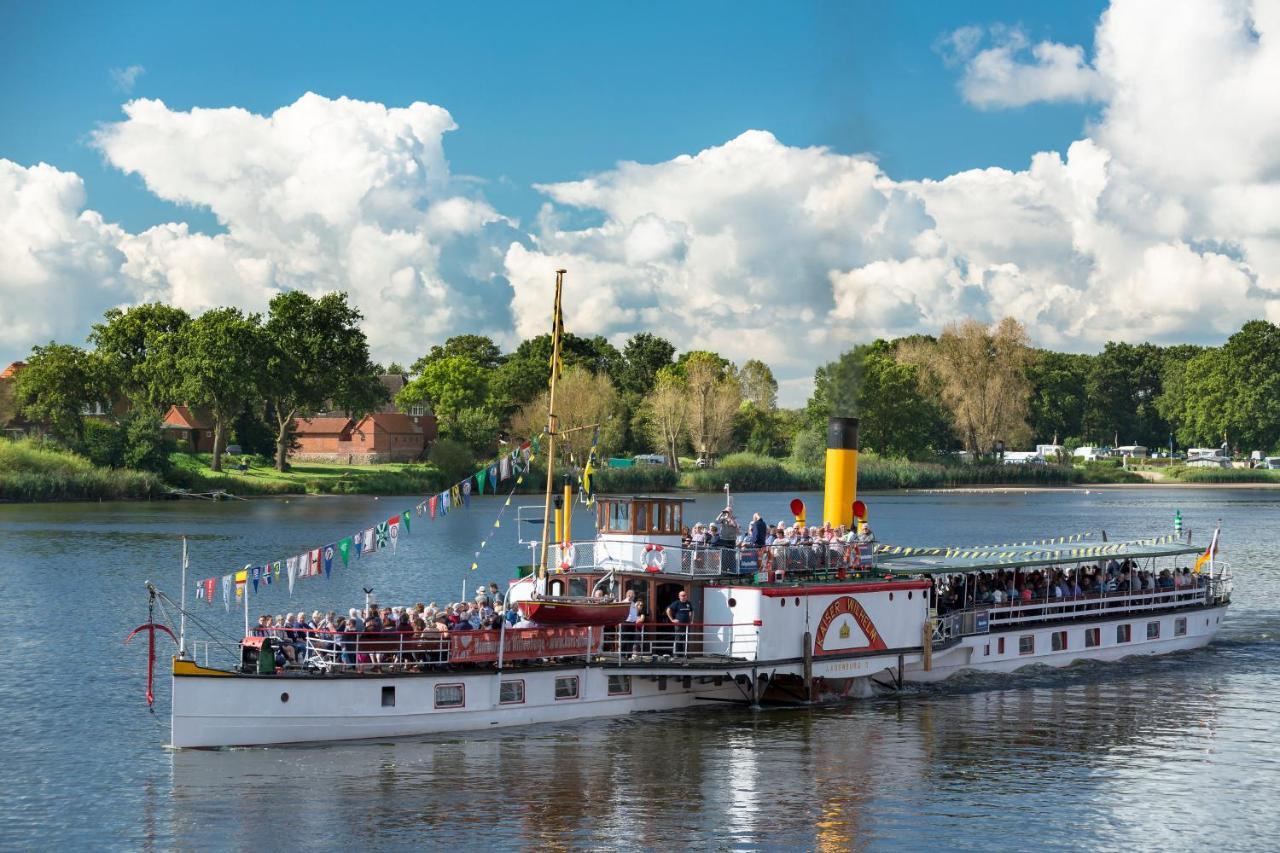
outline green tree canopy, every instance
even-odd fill
[[[269,351],[272,342],[263,334],[258,314],[245,315],[237,308],[219,308],[208,311],[185,325],[178,335],[175,363],[177,375],[176,396],[188,405],[208,408],[214,421],[214,448],[211,468],[221,472],[221,461],[228,426],[250,400],[259,398],[264,380],[264,353]]]
[[[460,414],[465,410],[482,408],[487,400],[489,371],[470,359],[462,356],[449,356],[426,364],[422,373],[406,385],[396,397],[396,403],[402,410],[417,405],[430,406],[446,431],[458,424]]]
[[[776,408],[778,385],[770,367],[759,359],[748,359],[739,371],[739,378],[742,388],[743,397],[762,411],[771,411]]]
[[[815,372],[815,391],[806,406],[805,420],[810,430],[823,431],[828,416],[855,416],[860,419],[859,434],[861,446],[887,456],[919,457],[945,443],[948,432],[946,414],[934,396],[926,395],[921,387],[923,379],[917,366],[897,359],[892,343],[877,339],[873,344],[857,346]]]
[[[432,346],[428,353],[414,362],[409,372],[419,376],[429,364],[448,357],[459,356],[467,358],[486,369],[495,369],[506,360],[499,347],[489,337],[476,334],[464,334],[448,338],[444,343]]]
[[[174,359],[177,335],[191,319],[182,309],[160,303],[148,303],[127,309],[112,308],[105,313],[103,322],[93,325],[89,338],[110,373],[111,380],[135,407],[147,407],[158,413],[174,401],[172,395],[174,384]]]
[[[78,444],[84,437],[82,412],[91,404],[108,402],[108,368],[97,355],[74,346],[52,343],[34,347],[24,369],[17,375],[14,392],[18,407],[29,420],[48,424],[54,435],[67,442]]]
[[[386,400],[386,389],[378,380],[378,368],[370,362],[366,337],[359,325],[362,315],[349,305],[345,293],[330,293],[316,299],[300,291],[287,291],[271,299],[264,331],[267,343],[261,387],[274,417],[277,470],[285,471],[292,424],[295,417],[305,417],[325,408],[338,408],[360,417]]]
[[[1280,447],[1280,327],[1265,321],[1248,322],[1220,348],[1207,349],[1190,359],[1181,378],[1181,414],[1178,437],[1188,445],[1215,445],[1224,440],[1241,449],[1273,450]]]
[[[1031,394],[1028,419],[1033,438],[1042,443],[1048,443],[1056,436],[1059,442],[1070,436],[1082,435],[1082,424],[1085,405],[1085,386],[1090,367],[1091,356],[1056,352],[1045,350],[1035,350],[1027,367],[1027,376],[1031,384]]]
[[[627,342],[622,353],[624,365],[617,383],[619,391],[643,395],[649,393],[654,387],[658,371],[672,363],[675,351],[674,346],[665,339],[647,332],[634,334]]]
[[[1121,342],[1108,342],[1101,353],[1091,358],[1084,389],[1084,408],[1082,422],[1082,434],[1091,441],[1108,444],[1118,441],[1119,445],[1136,444],[1161,446],[1167,437],[1170,428],[1156,403],[1163,387],[1164,358],[1159,347],[1148,343],[1134,345]]]

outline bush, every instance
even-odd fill
[[[122,467],[126,440],[124,430],[115,424],[98,420],[85,420],[84,425],[84,436],[80,448],[83,454],[96,466],[107,468]]]
[[[91,461],[70,451],[28,439],[17,441],[0,440],[0,501],[19,501],[89,500],[156,497],[163,493],[165,487],[154,474],[129,470],[115,470],[96,468]]]
[[[1079,470],[1081,482],[1099,484],[1130,483],[1140,483],[1145,482],[1143,478],[1135,472],[1126,470],[1114,465],[1101,464],[1112,460],[1099,460],[1082,465]]]
[[[1280,482],[1280,472],[1263,469],[1205,468],[1180,466],[1169,468],[1168,475],[1186,483],[1273,483]]]
[[[726,481],[734,491],[772,491],[811,490],[821,488],[824,476],[822,468],[792,464],[785,465],[774,458],[750,453],[735,453],[724,457],[715,468],[694,470],[686,473],[683,479],[683,486],[698,491],[712,492],[722,489]]]
[[[166,474],[170,467],[169,448],[162,431],[159,419],[139,413],[129,417],[124,426],[124,446],[122,461],[125,467],[161,474]]]
[[[428,457],[431,463],[444,474],[449,483],[454,483],[469,475],[474,473],[476,467],[470,449],[463,443],[454,439],[446,438],[441,438],[434,443],[429,452]]]
[[[793,440],[790,461],[792,465],[805,468],[822,467],[824,463],[826,444],[826,433],[819,429],[811,427],[798,430]]]
[[[679,478],[677,472],[667,466],[646,465],[623,468],[606,468],[598,470],[593,476],[593,488],[598,493],[627,494],[669,492],[674,490]]]

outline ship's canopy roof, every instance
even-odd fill
[[[1101,561],[1149,558],[1203,553],[1204,548],[1191,546],[1173,535],[1118,542],[1106,541],[1078,534],[1033,541],[984,546],[960,546],[923,547],[882,544],[874,546],[877,566],[887,571],[904,575],[931,574],[947,574],[1051,565],[1093,563]]]

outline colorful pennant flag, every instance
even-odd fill
[[[488,475],[488,470],[483,468],[475,473],[475,479],[479,489],[479,494],[484,494],[484,491]]]
[[[335,552],[335,545],[331,544],[324,547],[323,554],[323,569],[325,577],[329,579],[332,569],[332,565]]]
[[[350,554],[353,542],[352,537],[346,537],[338,542],[338,550],[341,556],[344,568],[348,566]]]

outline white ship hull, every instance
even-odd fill
[[[963,672],[993,672],[1010,673],[1031,665],[1063,667],[1085,660],[1110,662],[1136,655],[1159,655],[1203,647],[1211,642],[1227,609],[1225,606],[1155,615],[1131,614],[1124,617],[1066,625],[1039,626],[1000,633],[973,635],[962,638],[957,644],[933,654],[930,669],[926,671],[922,665],[905,668],[904,680],[912,682],[939,682]],[[1090,647],[1085,644],[1088,630],[1097,630],[1099,645]],[[1053,634],[1066,633],[1065,649],[1055,650]],[[1121,643],[1116,629],[1128,625],[1130,640]],[[1159,624],[1157,637],[1148,639],[1148,624]],[[1032,636],[1032,652],[1024,653],[1022,640]],[[1179,620],[1185,620],[1184,633],[1179,633]]]
[[[484,673],[308,678],[174,676],[171,745],[178,748],[240,746],[351,740],[457,732],[687,708],[706,698],[742,700],[743,695],[733,681],[703,673],[690,674],[688,687],[683,677],[629,676],[629,694],[610,693],[610,674],[596,666],[505,674]],[[499,681],[522,682],[523,702],[502,703]],[[455,685],[462,685],[463,707],[437,708],[437,687],[447,690],[451,702],[456,696]],[[578,678],[578,698],[556,698],[556,679]]]

